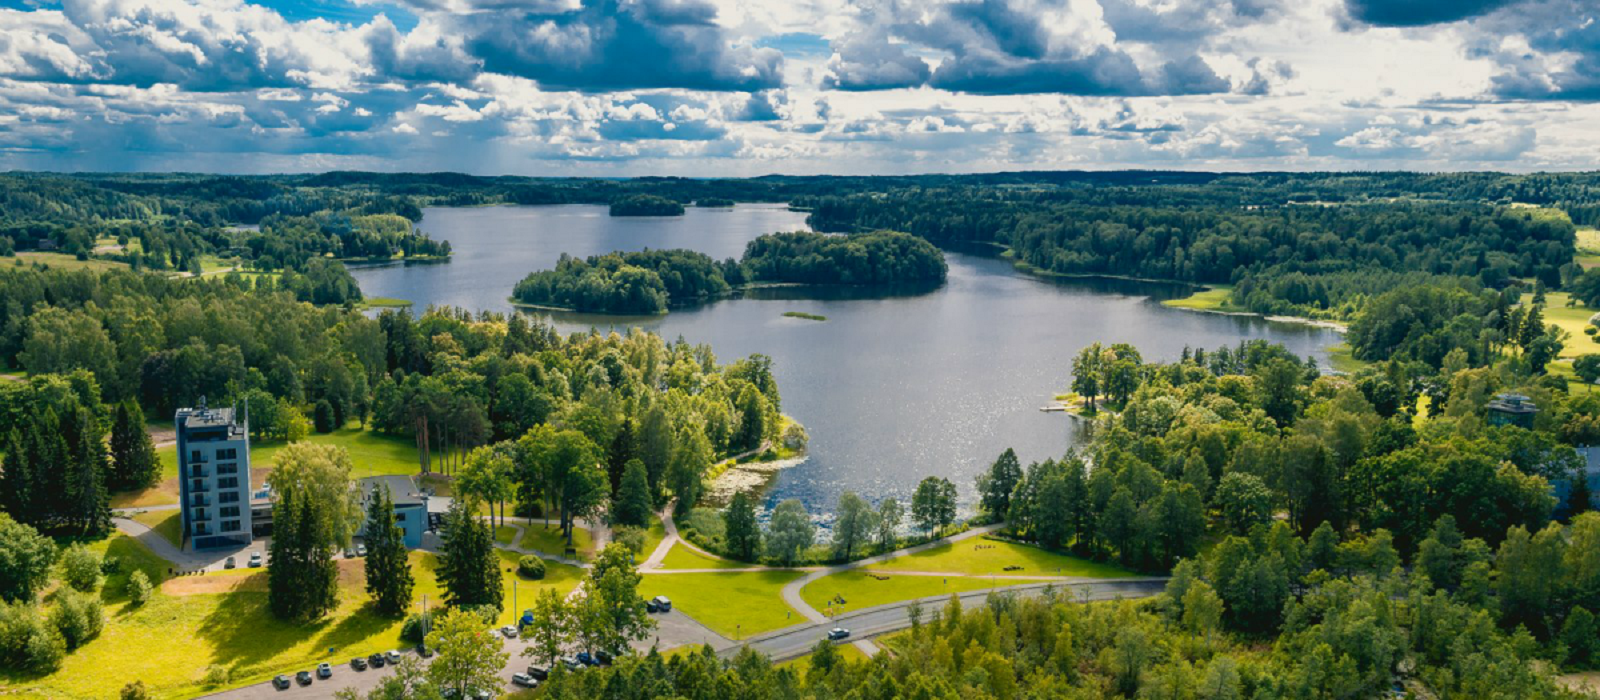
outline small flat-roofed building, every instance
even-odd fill
[[[202,397],[199,407],[179,409],[175,415],[175,424],[179,470],[182,541],[198,549],[248,545],[253,541],[248,426],[247,416],[233,408],[207,408]]]
[[[387,475],[361,479],[359,486],[363,513],[367,512],[374,490],[385,488],[389,490],[396,521],[402,530],[404,543],[409,548],[419,548],[422,543],[422,537],[428,526],[428,495],[419,489],[411,477],[403,475]],[[364,534],[366,524],[361,528]]]
[[[1502,393],[1497,395],[1486,405],[1488,422],[1492,425],[1516,425],[1532,430],[1534,417],[1539,409],[1530,398],[1524,395],[1512,393]]]

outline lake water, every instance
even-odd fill
[[[944,475],[956,484],[966,506],[973,501],[973,478],[1009,445],[1025,463],[1063,454],[1073,442],[1074,417],[1038,410],[1068,386],[1071,358],[1088,343],[1130,342],[1148,359],[1175,360],[1185,346],[1211,348],[1249,338],[1266,338],[1327,365],[1326,347],[1341,340],[1335,331],[1253,318],[1191,312],[1160,306],[1157,301],[1180,291],[1169,285],[1103,280],[1055,282],[1022,275],[1001,259],[948,252],[949,281],[935,292],[866,299],[859,290],[771,290],[646,318],[540,313],[563,331],[638,327],[694,343],[709,343],[723,362],[756,352],[773,357],[784,411],[806,425],[811,437],[808,461],[780,473],[767,502],[799,497],[813,513],[830,510],[841,492],[852,489],[872,501],[891,496],[906,500],[924,475]],[[452,243],[455,259],[447,264],[361,268],[353,271],[365,294],[412,300],[419,310],[430,304],[508,311],[511,287],[530,271],[552,267],[562,252],[583,256],[617,250],[690,248],[718,258],[739,257],[747,241],[768,232],[805,229],[804,215],[778,206],[742,205],[731,210],[690,209],[682,218],[611,218],[602,206],[427,208],[421,228]],[[787,310],[827,316],[823,322],[782,316]]]

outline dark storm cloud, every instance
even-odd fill
[[[585,0],[583,7],[575,11],[556,13],[509,11],[482,12],[451,18],[451,24],[463,37],[467,53],[482,61],[484,70],[536,80],[542,87],[593,92],[648,88],[679,88],[721,91],[751,91],[779,87],[782,56],[777,50],[733,46],[727,33],[714,22],[715,6],[694,0]]]
[[[1345,9],[1350,18],[1360,23],[1379,26],[1414,27],[1458,21],[1487,14],[1515,3],[1519,0],[1346,0]]]

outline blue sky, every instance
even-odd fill
[[[537,175],[717,175],[956,172],[1051,168],[1533,170],[1594,169],[1600,155],[1600,3],[1593,0],[384,0],[0,0],[0,169],[280,172],[339,169],[434,170]]]

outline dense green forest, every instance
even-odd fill
[[[727,260],[718,262],[701,253],[685,250],[619,252],[578,259],[563,254],[554,269],[531,273],[514,287],[512,298],[522,304],[576,310],[580,312],[647,315],[667,312],[669,306],[709,300],[751,283],[839,285],[870,285],[899,283],[938,284],[943,282],[947,268],[941,251],[927,241],[904,233],[881,231],[863,234],[835,235],[800,232],[762,235],[749,243],[742,261]]]
[[[1242,174],[1124,171],[1116,172],[1041,172],[883,177],[767,177],[737,180],[666,178],[607,180],[343,172],[251,177],[164,174],[0,175],[0,240],[0,248],[34,249],[44,241],[70,253],[91,254],[96,239],[117,235],[109,227],[126,226],[150,268],[190,270],[205,252],[248,252],[260,269],[299,268],[308,257],[447,256],[448,245],[417,235],[387,215],[416,222],[423,207],[498,204],[608,203],[616,214],[679,214],[686,203],[787,202],[809,212],[812,228],[828,232],[905,231],[943,246],[977,243],[1002,245],[1027,269],[1053,274],[1133,276],[1206,283],[1233,283],[1232,304],[1254,312],[1351,319],[1371,296],[1429,279],[1499,289],[1518,278],[1537,278],[1553,289],[1581,273],[1572,263],[1573,226],[1600,222],[1600,174],[1260,173]],[[291,242],[229,229],[229,224],[269,224],[270,217]]]

